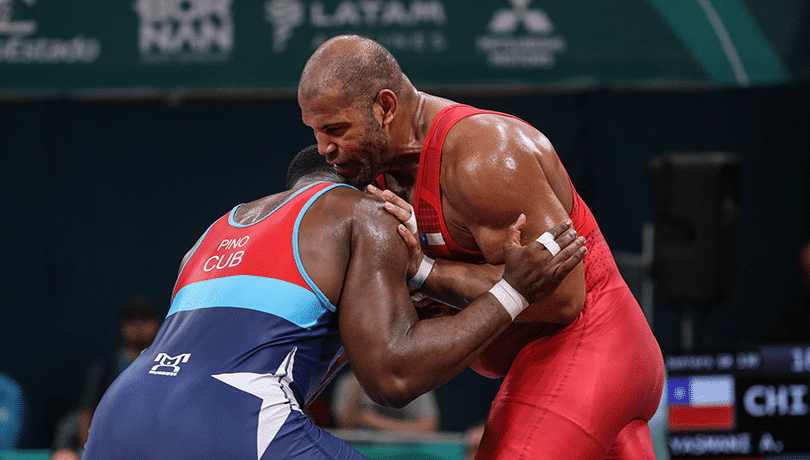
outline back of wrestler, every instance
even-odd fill
[[[112,384],[95,413],[84,458],[88,460],[103,459],[338,459],[362,458],[359,453],[314,425],[301,410],[318,392],[318,388],[341,349],[335,307],[314,283],[303,267],[312,263],[312,249],[317,248],[318,263],[331,268],[334,286],[340,285],[348,256],[344,252],[346,234],[328,214],[341,216],[341,209],[351,215],[350,199],[340,197],[363,195],[351,187],[320,182],[292,192],[285,192],[237,207],[210,226],[183,261],[169,313],[152,345]],[[308,257],[301,257],[300,248],[305,246]]]

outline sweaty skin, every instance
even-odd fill
[[[517,215],[527,216],[521,242],[533,241],[552,224],[570,216],[578,231],[588,237],[591,257],[568,274],[555,291],[522,312],[528,323],[514,323],[482,352],[474,368],[484,375],[505,377],[489,415],[479,458],[495,459],[536,458],[637,458],[635,451],[647,458],[654,456],[647,422],[658,405],[663,377],[663,359],[653,333],[621,275],[590,210],[572,186],[552,144],[539,130],[509,115],[477,110],[446,116],[454,102],[418,91],[402,72],[393,56],[378,43],[360,36],[338,36],[327,41],[312,54],[302,73],[297,94],[304,124],[313,128],[320,152],[346,180],[360,188],[382,177],[385,187],[415,206],[426,255],[442,254],[458,260],[503,263],[506,255],[500,244]],[[448,126],[444,141],[431,130]],[[438,158],[436,169],[422,165]],[[426,205],[425,193],[430,194],[430,206]],[[619,385],[628,392],[614,391]]]
[[[349,362],[362,385],[372,399],[381,404],[402,407],[419,395],[444,383],[467,367],[480,352],[511,323],[511,318],[491,294],[486,294],[455,316],[420,320],[405,283],[408,267],[408,250],[397,232],[399,222],[384,210],[382,202],[354,189],[339,187],[323,196],[314,203],[301,222],[299,233],[299,247],[303,266],[314,282],[338,308],[341,335]],[[565,249],[553,259],[538,242],[521,248],[518,243],[525,219],[521,218],[513,229],[512,241],[504,250],[506,266],[504,277],[529,299],[541,297],[581,260],[585,252],[581,250],[584,240],[565,230],[566,226],[555,226],[559,244]],[[286,195],[269,197],[240,207],[236,217],[238,223],[245,224],[257,221],[286,199]]]
[[[410,275],[409,248],[397,232],[400,223],[384,209],[383,201],[339,182],[312,146],[296,154],[287,173],[290,190],[235,207],[212,223],[183,260],[172,295],[171,307],[154,340],[110,386],[96,409],[84,455],[90,459],[193,458],[223,458],[358,459],[361,454],[313,423],[302,411],[322,390],[343,349],[366,393],[379,404],[400,407],[455,376],[510,323],[522,304],[499,301],[491,292],[481,295],[457,316],[420,319],[405,281]],[[551,229],[563,249],[555,258],[538,243],[519,244],[526,218],[520,215],[504,241],[503,285],[534,301],[546,296],[584,256],[583,240],[570,231],[570,220]]]
[[[555,223],[567,219],[572,203],[572,191],[564,170],[550,141],[532,126],[513,118],[495,115],[475,115],[459,122],[449,133],[442,152],[441,182],[444,219],[454,240],[463,248],[481,251],[486,261],[493,264],[503,264],[502,244],[510,224],[522,213],[528,218],[522,236],[522,244],[532,241]],[[320,60],[317,53],[307,63],[299,85],[299,103],[304,123],[313,128],[320,152],[348,182],[358,186],[365,185],[384,172],[388,188],[412,202],[420,152],[432,121],[441,109],[454,102],[418,91],[409,82],[399,94],[384,88],[377,93],[370,114],[341,95],[342,83],[322,79],[323,67],[332,65],[327,56]],[[562,282],[554,294],[531,308],[541,310],[532,315],[535,321],[568,324],[576,319],[583,306],[585,295],[584,272],[580,265]],[[330,52],[337,56],[363,53],[366,42],[339,38],[330,42]]]

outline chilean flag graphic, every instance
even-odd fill
[[[667,425],[671,431],[732,431],[735,427],[735,392],[733,376],[729,375],[701,375],[685,377],[670,377],[668,383],[669,420]]]

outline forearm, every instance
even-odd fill
[[[496,298],[490,294],[485,294],[454,316],[432,318],[419,320],[414,309],[397,308],[392,318],[377,310],[366,309],[362,318],[351,318],[351,314],[341,317],[341,332],[344,337],[344,344],[355,374],[368,395],[377,403],[393,407],[402,407],[420,395],[445,383],[465,369],[475,357],[511,323],[511,317]],[[375,341],[362,340],[363,337],[376,337]]]
[[[567,325],[573,322],[584,308],[585,297],[584,272],[581,264],[574,269],[552,293],[542,300],[531,304],[516,318],[516,322],[548,323],[562,325]]]
[[[501,279],[503,265],[495,266],[488,264],[473,264],[444,259],[437,259],[429,275],[420,289],[421,293],[430,298],[454,307],[462,309],[488,290]]]

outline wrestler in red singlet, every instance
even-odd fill
[[[574,204],[569,213],[577,233],[587,238],[589,251],[584,261],[586,298],[583,311],[575,322],[550,334],[548,326],[526,325],[520,327],[541,328],[545,333],[532,334],[529,340],[512,341],[503,336],[481,356],[473,367],[482,374],[492,377],[501,373],[487,363],[504,365],[502,356],[515,356],[488,416],[486,431],[476,458],[481,460],[504,459],[655,459],[648,422],[657,409],[663,388],[664,367],[660,348],[637,302],[620,274],[593,215],[571,185]],[[422,149],[414,199],[414,210],[424,251],[429,256],[468,260],[473,257],[483,260],[482,255],[463,248],[454,243],[446,227],[441,208],[440,174],[442,145],[447,132],[459,120],[475,114],[496,113],[462,105],[452,105],[443,109],[434,120]]]

